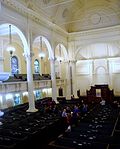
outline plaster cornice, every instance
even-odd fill
[[[75,41],[79,40],[78,41],[83,39],[84,40],[88,40],[92,35],[92,39],[96,39],[96,37],[101,37],[99,36],[109,38],[110,36],[114,38],[116,35],[116,38],[119,38],[120,36],[120,25],[109,27],[97,29],[85,31],[70,33],[69,33],[65,31],[61,28],[55,24],[49,21],[47,18],[43,17],[43,12],[40,13],[42,14],[39,14],[34,11],[33,10],[26,7],[20,3],[15,0],[1,0],[1,3],[6,6],[14,10],[20,14],[21,14],[26,17],[29,16],[30,19],[39,24],[40,24],[45,27],[52,31],[53,31],[64,37],[66,37],[68,39],[68,43],[70,41],[76,40]]]
[[[104,28],[91,30],[78,32],[70,33],[69,34],[69,41],[73,40],[74,39],[78,40],[76,39],[80,38],[84,38],[85,36],[85,39],[88,35],[88,37],[92,35],[93,36],[98,36],[96,35],[101,36],[103,35],[106,36],[104,35],[108,36],[113,35],[114,36],[119,35],[120,37],[120,25],[115,26],[109,27]]]

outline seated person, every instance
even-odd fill
[[[83,113],[87,113],[88,109],[88,105],[83,103],[82,107],[82,111]]]
[[[72,117],[72,123],[76,125],[77,127],[78,123],[80,116],[80,111],[77,105],[75,105],[73,110]]]
[[[103,105],[101,106],[105,105],[106,102],[103,98],[100,102],[100,105]]]
[[[71,100],[75,99],[74,95],[71,95]]]

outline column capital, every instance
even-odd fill
[[[76,63],[78,61],[76,60],[69,60],[69,63]]]
[[[55,62],[56,58],[49,58],[49,61]]]
[[[25,58],[31,58],[35,55],[34,54],[33,52],[27,53],[29,52],[24,52],[23,55]]]

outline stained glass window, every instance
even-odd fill
[[[34,65],[34,71],[35,73],[39,73],[39,69],[40,71],[39,66],[39,61],[36,59],[35,58]]]
[[[12,56],[11,61],[11,73],[14,74],[19,74],[19,69],[18,62],[18,58],[16,56]]]

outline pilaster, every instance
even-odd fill
[[[57,90],[56,83],[55,70],[55,60],[51,58],[50,60],[51,72],[52,88],[52,98],[57,104]]]
[[[69,82],[71,82],[70,78],[71,80],[70,75],[70,62],[68,61],[65,62],[66,68],[66,97],[67,99],[71,99],[71,83]]]
[[[77,86],[76,81],[77,83],[76,76],[76,62],[78,61],[74,60],[71,60],[70,63],[70,73],[71,87],[71,96],[73,93],[76,98],[77,96]]]

